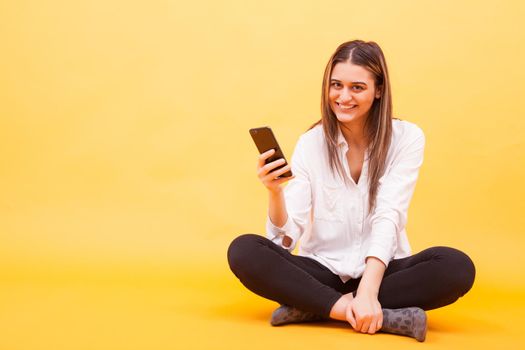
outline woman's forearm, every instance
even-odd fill
[[[275,192],[269,190],[269,216],[271,221],[275,226],[280,227],[284,226],[288,218],[286,208],[285,202],[284,195],[282,189]]]
[[[286,223],[288,217],[286,209],[284,194],[281,188],[278,192],[269,191],[269,216],[271,221],[275,226],[279,227],[283,227]],[[292,243],[292,238],[286,235],[282,238],[282,243],[284,247],[290,247]]]
[[[363,293],[367,294],[371,294],[377,297],[386,267],[384,263],[379,259],[375,257],[369,256],[366,261],[366,266],[365,270],[358,287],[357,293],[359,294]]]

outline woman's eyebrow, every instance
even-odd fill
[[[361,84],[367,86],[367,84],[365,82],[355,81],[350,83],[355,84]],[[340,80],[336,79],[331,79],[331,81],[341,82]]]

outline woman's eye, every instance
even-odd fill
[[[363,90],[364,89],[360,86],[354,86],[352,87],[359,90]]]
[[[341,85],[341,84],[337,82],[333,82],[332,85],[334,87],[340,87]]]

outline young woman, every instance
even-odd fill
[[[285,162],[281,159],[265,165],[265,160],[273,154],[273,150],[261,154],[258,161],[258,177],[269,192],[269,208],[265,237],[253,234],[244,234],[233,240],[228,250],[229,267],[251,292],[282,304],[272,315],[271,325],[327,319],[346,321],[358,332],[373,334],[379,331],[407,335],[423,342],[426,334],[426,311],[453,303],[471,289],[475,276],[475,265],[465,253],[453,248],[440,246],[428,248],[412,256],[406,232],[407,212],[423,159],[425,138],[421,129],[413,123],[393,118],[391,92],[387,67],[382,50],[376,43],[355,40],[341,44],[330,59],[325,70],[322,88],[321,112],[322,118],[300,137],[291,159],[291,165],[274,170]],[[291,169],[294,176],[287,178],[276,178]],[[301,239],[297,255],[290,254]]]

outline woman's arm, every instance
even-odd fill
[[[356,296],[349,305],[347,309],[347,314],[351,313],[347,319],[355,319],[355,324],[354,329],[359,332],[373,334],[382,327],[383,317],[381,306],[378,300],[378,294],[381,283],[386,267],[384,263],[379,259],[374,257],[368,257],[366,263],[366,267],[357,290]]]
[[[423,132],[417,127],[410,138],[406,139],[404,145],[400,147],[399,152],[395,155],[389,170],[380,180],[380,186],[377,196],[377,205],[371,217],[371,229],[369,245],[366,257],[366,267],[358,287],[356,297],[346,312],[353,312],[356,320],[356,331],[374,333],[382,327],[382,312],[378,297],[380,287],[384,273],[394,255],[397,244],[397,233],[405,227],[409,204],[416,185],[419,169],[422,164],[425,140]]]
[[[267,223],[266,225],[267,237],[275,243],[291,251],[295,248],[297,242],[305,231],[310,221],[310,214],[312,206],[311,189],[310,179],[307,164],[305,157],[305,141],[301,136],[297,143],[291,158],[291,168],[294,178],[289,181],[286,186],[275,191],[271,191],[269,195],[269,205]]]
[[[360,282],[357,290],[357,294],[363,294],[372,295],[377,298],[382,279],[386,268],[385,264],[379,259],[374,257],[368,257],[366,261],[366,267]]]
[[[269,191],[269,218],[273,224],[277,227],[282,227],[285,225],[288,218],[283,190],[279,188],[275,191]],[[282,242],[284,247],[290,247],[292,240],[289,236],[285,235]]]
[[[379,187],[376,199],[376,206],[370,218],[371,231],[369,238],[368,250],[365,257],[375,257],[381,260],[387,268],[394,255],[397,247],[397,236],[404,228],[406,224],[409,205],[414,191],[423,160],[425,140],[422,130],[416,127],[411,134],[404,136],[403,143],[398,148],[384,175],[379,180]]]

